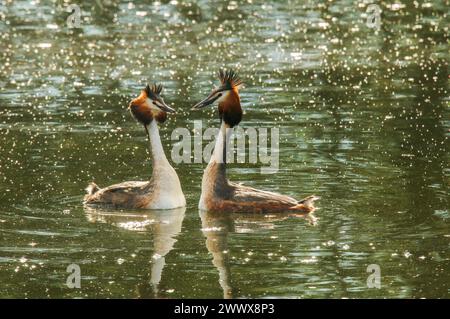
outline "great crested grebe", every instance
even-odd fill
[[[162,89],[161,85],[152,85],[151,88],[148,84],[138,97],[132,100],[129,105],[130,111],[137,120],[144,125],[148,137],[150,141],[150,150],[152,157],[152,162],[153,172],[150,181],[131,181],[113,185],[102,189],[98,187],[95,183],[91,183],[86,189],[87,193],[84,198],[84,204],[92,206],[103,206],[121,208],[164,209],[171,209],[185,206],[186,202],[177,173],[170,164],[167,159],[161,142],[157,123],[163,123],[167,117],[167,112],[174,113],[175,110],[166,105],[160,95]]]
[[[219,114],[221,122],[220,130],[216,140],[214,150],[210,161],[204,172],[202,180],[202,190],[199,205],[199,209],[203,210],[220,212],[261,213],[309,213],[315,210],[314,201],[320,198],[313,195],[307,197],[302,200],[297,200],[291,197],[271,192],[256,189],[231,182],[227,179],[226,172],[226,151],[232,132],[231,128],[239,124],[242,118],[242,111],[238,89],[242,83],[235,72],[231,70],[226,71],[220,70],[218,75],[221,83],[219,87],[213,89],[206,99],[196,104],[192,109],[200,109],[212,104],[217,101]]]

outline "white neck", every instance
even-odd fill
[[[202,191],[199,203],[199,208],[203,210],[207,210],[206,200],[216,197],[215,189],[219,186],[225,189],[229,188],[226,176],[226,158],[224,164],[224,159],[223,154],[227,152],[228,147],[232,132],[232,130],[229,125],[222,121],[220,129],[216,139],[214,150],[209,163],[203,174],[202,181]]]
[[[155,188],[154,191],[154,195],[151,201],[146,208],[155,209],[169,209],[181,207],[184,207],[186,203],[179,179],[177,173],[170,164],[165,155],[161,141],[157,124],[155,120],[148,126],[150,142],[150,149],[152,157],[152,162],[153,170],[151,180]]]
[[[222,121],[222,123],[218,134],[216,138],[216,141],[213,153],[210,160],[210,163],[214,162],[217,163],[224,163],[224,151],[226,155],[226,153],[228,149],[231,136],[232,132],[232,130],[229,125]]]
[[[163,147],[160,138],[158,126],[156,120],[154,120],[149,124],[148,129],[149,129],[150,145],[150,151],[151,149],[153,167],[168,164],[166,165],[170,165],[165,155]]]

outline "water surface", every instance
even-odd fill
[[[379,32],[366,26],[367,1],[291,1],[266,4],[262,1],[165,1],[149,3],[110,0],[83,5],[80,28],[67,29],[65,6],[59,1],[2,1],[0,10],[0,297],[38,298],[221,298],[225,297],[358,298],[449,297],[450,268],[449,153],[450,120],[449,75],[449,1],[379,2],[383,13]],[[187,209],[170,212],[132,211],[125,212],[88,210],[81,205],[85,185],[94,179],[101,187],[128,180],[146,180],[152,172],[144,131],[125,110],[128,103],[149,80],[163,83],[165,100],[179,111],[160,127],[167,155],[174,144],[169,135],[177,127],[193,128],[193,121],[203,119],[204,128],[219,126],[215,111],[190,113],[189,108],[211,91],[218,67],[235,67],[246,84],[240,93],[245,113],[241,127],[276,127],[280,129],[280,170],[274,175],[260,174],[260,164],[230,164],[230,177],[251,186],[296,196],[321,195],[316,221],[282,216],[213,215],[197,211],[203,164],[175,164],[187,198]],[[82,274],[81,289],[68,289],[66,266],[78,263]],[[381,270],[381,289],[367,288],[367,265],[378,264]]]

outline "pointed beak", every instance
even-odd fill
[[[170,107],[169,107],[162,99],[157,102],[157,106],[162,110],[168,113],[176,113],[176,110]]]
[[[219,97],[218,95],[212,94],[205,99],[201,101],[192,107],[191,110],[196,110],[201,109],[214,103]]]

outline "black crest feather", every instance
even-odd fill
[[[223,86],[228,89],[230,89],[234,87],[238,86],[243,83],[242,82],[235,71],[231,69],[227,70],[220,69],[218,73],[218,75],[222,85]]]
[[[148,97],[149,96],[151,98],[156,98],[156,96],[160,94],[162,90],[162,86],[161,84],[157,84],[155,83],[150,86],[148,83],[146,87],[145,86],[145,91]]]

